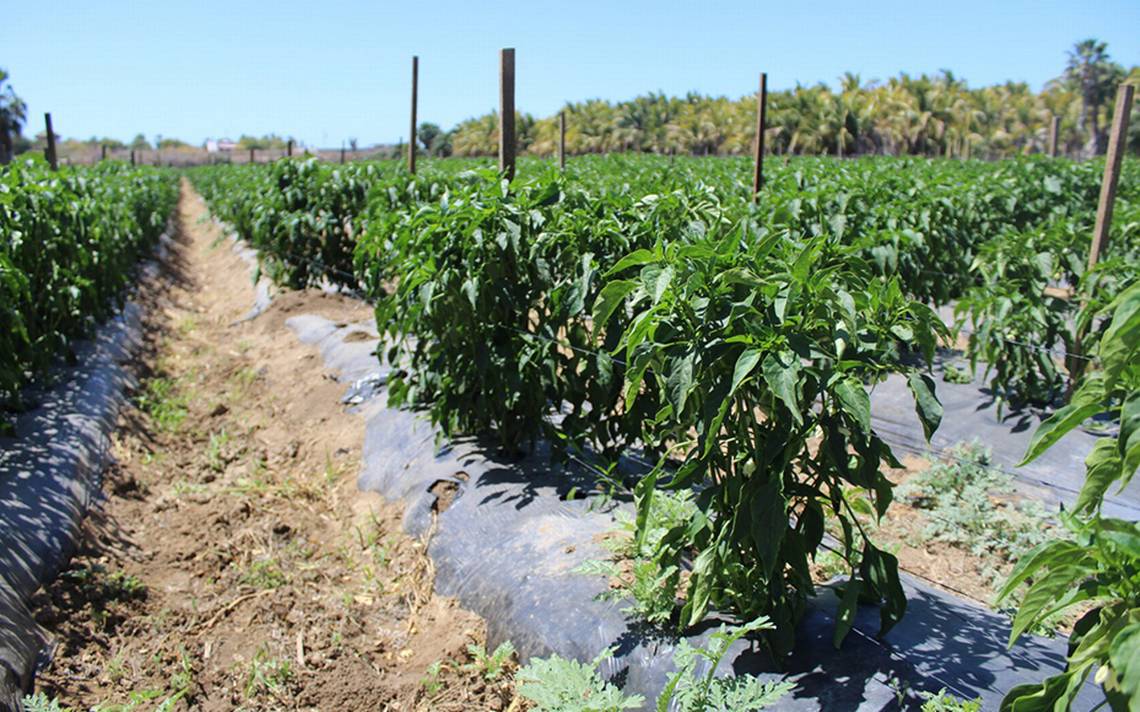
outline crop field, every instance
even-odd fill
[[[371,344],[369,363],[383,374],[379,409],[416,413],[435,434],[438,453],[471,440],[504,464],[541,462],[549,471],[578,473],[559,499],[608,516],[602,551],[565,575],[593,580],[630,625],[675,642],[657,709],[779,709],[803,683],[779,667],[800,650],[802,628],[826,590],[835,596],[826,642],[842,653],[854,644],[890,645],[892,630],[907,625],[909,586],[917,580],[997,612],[1011,646],[1022,637],[1070,635],[1066,660],[1001,694],[1004,709],[1081,709],[1092,687],[1111,709],[1134,709],[1140,693],[1137,523],[1108,513],[1104,502],[1129,486],[1140,457],[1140,162],[1124,160],[1109,235],[1089,267],[1105,162],[1036,157],[995,162],[886,157],[769,160],[762,191],[752,195],[753,162],[743,158],[612,155],[577,157],[566,166],[524,157],[512,181],[482,159],[428,159],[413,173],[394,160],[329,164],[309,156],[177,170],[107,163],[52,171],[40,160],[18,161],[1,174],[0,395],[10,433],[77,359],[74,347],[129,298],[147,304],[145,358],[111,447],[119,464],[109,478],[136,540],[178,534],[147,566],[128,546],[80,547],[77,561],[33,602],[36,620],[64,633],[67,654],[42,674],[49,692],[25,698],[26,710],[58,709],[59,700],[101,699],[99,709],[316,708],[360,694],[395,709],[635,709],[651,703],[606,673],[617,646],[577,657],[525,655],[433,589],[432,536],[446,506],[435,498],[426,540],[412,537],[397,503],[382,503],[362,518],[351,479],[360,447],[336,381],[287,331],[302,312],[320,312]],[[997,413],[1037,419],[1024,461],[1043,458],[1074,430],[1096,432],[1081,486],[1060,508],[1027,495],[1015,472],[995,465],[987,441],[900,451],[873,405],[891,383],[901,385],[926,442],[943,426],[945,393],[975,386]],[[929,709],[980,709],[980,702],[935,674],[910,700]],[[255,250],[254,276],[276,284],[271,307],[248,313],[249,274],[226,235]],[[717,676],[745,643],[775,662],[774,672]],[[162,278],[143,277],[136,263],[154,253],[165,232]],[[856,618],[869,605],[876,611],[877,638],[862,631]],[[152,587],[140,581],[150,564],[163,574]]]
[[[855,160],[795,159],[774,165],[758,201],[749,200],[750,163],[744,160],[603,157],[578,160],[563,174],[540,162],[524,163],[510,185],[485,164],[456,160],[432,162],[414,176],[387,162],[334,167],[311,160],[193,170],[189,176],[215,212],[261,253],[264,272],[290,287],[337,284],[374,302],[384,360],[393,365],[388,404],[424,409],[446,436],[486,436],[507,452],[525,452],[544,440],[594,469],[602,493],[630,492],[637,503],[630,544],[617,557],[632,561],[634,574],[616,580],[646,620],[690,627],[714,611],[765,622],[764,644],[777,658],[790,652],[821,558],[845,579],[833,641],[842,644],[859,603],[878,602],[883,635],[902,619],[907,608],[896,555],[879,545],[873,523],[883,520],[896,496],[890,468],[902,466],[872,425],[869,391],[891,374],[904,376],[927,436],[937,429],[943,414],[930,368],[937,348],[958,345],[1006,407],[1060,408],[1033,440],[1032,457],[1101,408],[1130,410],[1135,367],[1140,210],[1138,164],[1126,161],[1109,247],[1093,269],[1085,269],[1103,164],[1036,159],[996,163],[877,158]],[[1000,574],[1018,564],[1000,596],[1022,600],[1013,635],[1077,605],[1081,626],[1113,624],[1086,601],[1119,601],[1117,584],[1061,596],[1095,567],[1114,568],[1136,534],[1132,523],[1097,518],[1064,520],[1073,533],[1005,552]],[[1104,438],[1089,459],[1090,477],[1074,512],[1091,516],[1112,481],[1129,482],[1138,455],[1131,425],[1123,425],[1118,439]],[[1072,699],[1094,663],[1087,658],[1043,687],[1014,690],[1009,699]],[[951,472],[951,510],[963,505],[969,470]],[[652,466],[638,476],[615,466],[630,451]],[[1077,542],[1096,530],[1105,532],[1078,554]]]

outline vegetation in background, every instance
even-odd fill
[[[16,94],[9,80],[9,73],[4,69],[0,67],[0,166],[9,163],[16,152],[16,142],[21,136],[21,131],[26,121],[27,115],[26,103]]]
[[[1036,94],[1022,81],[973,89],[947,69],[934,76],[901,74],[883,81],[866,81],[859,74],[845,73],[834,88],[821,83],[768,93],[766,147],[772,154],[846,156],[872,154],[940,156],[960,158],[1003,158],[1046,151],[1052,116],[1061,116],[1060,151],[1065,155],[1086,157],[1103,154],[1117,85],[1127,78],[1140,82],[1140,67],[1127,71],[1109,58],[1105,43],[1087,39],[1074,45],[1061,75]],[[680,97],[651,93],[618,103],[598,99],[566,103],[567,151],[572,154],[631,151],[689,155],[742,154],[750,152],[755,130],[755,93],[734,99],[690,93]],[[499,138],[496,112],[464,120],[450,132],[455,156],[495,155]],[[516,121],[519,150],[548,157],[558,151],[558,114],[543,119],[520,113]],[[1128,149],[1140,153],[1140,130],[1129,133]],[[1132,123],[1136,126],[1140,108],[1135,108]]]
[[[17,161],[0,172],[0,232],[6,237],[0,244],[0,404],[14,405],[20,386],[62,357],[70,357],[72,340],[88,335],[95,322],[112,314],[131,278],[133,265],[153,247],[175,205],[178,189],[176,176],[110,162],[93,168],[68,168],[52,173],[41,159]]]

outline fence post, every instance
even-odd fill
[[[255,148],[250,147],[249,152],[249,163],[251,164],[255,163]]]
[[[565,170],[565,143],[566,133],[565,112],[561,111],[559,115],[559,166],[561,170]]]
[[[105,161],[107,158],[107,148],[108,148],[106,144],[101,144],[101,161]]]
[[[407,161],[408,168],[410,173],[415,174],[416,166],[417,114],[418,70],[418,56],[413,56],[412,63],[411,103],[410,112],[410,138],[408,146]]]
[[[513,48],[503,48],[500,53],[500,104],[499,127],[500,131],[499,164],[500,172],[505,174],[508,180],[512,180],[515,175],[515,158],[516,148],[515,125],[515,52]]]
[[[287,141],[287,157],[292,157],[293,153],[293,148],[294,142],[292,138]]]
[[[56,150],[55,137],[52,122],[51,113],[45,113],[46,135],[46,157],[52,171],[58,170],[58,162]]]
[[[1053,114],[1051,121],[1049,140],[1049,144],[1048,148],[1050,157],[1058,157],[1058,151],[1060,128],[1060,124],[1061,120],[1059,116]]]
[[[1135,87],[1126,83],[1118,88],[1114,110],[1114,115],[1095,223],[1093,239],[1089,254],[1088,269],[1092,269],[1107,246],[1113,211],[1113,206],[1125,148],[1125,142]]]
[[[754,159],[753,194],[752,199],[756,201],[763,183],[763,173],[762,166],[764,147],[764,134],[766,123],[766,73],[761,73],[759,83],[756,138],[754,148],[755,152]]]
[[[1093,270],[1101,254],[1107,247],[1116,190],[1121,167],[1134,89],[1131,84],[1122,84],[1118,89],[1110,138],[1108,147],[1093,236],[1088,258],[1088,270]],[[1073,341],[1066,363],[1069,374],[1069,383],[1066,401],[1070,398],[1087,363],[1083,356],[1082,342],[1084,334],[1081,329],[1075,329]],[[1082,299],[1081,310],[1086,307]]]
[[[136,165],[136,160],[135,149],[131,149],[130,152],[130,164],[132,167]]]
[[[346,150],[343,144],[340,150],[340,164],[345,164],[346,156]]]

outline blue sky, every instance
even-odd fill
[[[554,113],[565,100],[622,99],[655,89],[678,95],[690,90],[736,97],[754,91],[758,72],[767,70],[773,90],[835,79],[845,71],[859,72],[865,80],[948,68],[975,86],[1013,79],[1029,82],[1035,89],[1060,72],[1069,46],[1088,35],[1107,41],[1112,58],[1126,66],[1140,64],[1140,1],[962,0],[955,2],[713,2],[661,0],[499,3],[441,0],[433,3],[290,0],[269,3],[205,0],[7,2],[0,27],[0,61],[29,107],[28,134],[43,130],[43,111],[51,111],[57,131],[67,137],[161,135],[199,143],[207,137],[275,133],[318,146],[338,146],[350,136],[365,144],[395,141],[406,134],[411,55],[420,55],[420,119],[448,126],[497,106],[498,48],[516,47],[518,109],[542,116]]]

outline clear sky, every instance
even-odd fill
[[[407,134],[411,55],[420,55],[420,119],[449,126],[497,106],[498,49],[516,47],[518,109],[542,116],[553,114],[565,100],[625,99],[654,89],[680,95],[690,90],[736,97],[755,91],[758,71],[768,71],[770,89],[834,81],[846,70],[867,79],[949,69],[975,86],[1019,79],[1036,89],[1060,72],[1069,46],[1090,35],[1108,42],[1111,56],[1126,67],[1140,64],[1140,0],[1003,0],[819,2],[628,0],[512,3],[441,0],[427,3],[348,0],[333,2],[282,0],[276,2],[144,0],[5,0],[0,22],[0,62],[30,109],[26,134],[43,131],[43,111],[51,111],[57,132],[67,137],[107,136],[127,140],[139,132],[201,143],[206,137],[275,133],[318,146],[336,146],[353,136],[363,145],[396,141]]]

